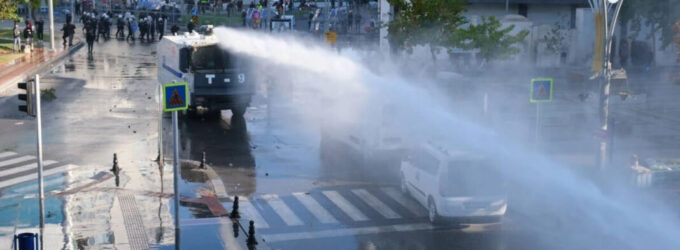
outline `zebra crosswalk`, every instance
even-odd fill
[[[37,157],[30,155],[21,155],[15,152],[5,151],[7,152],[0,152],[0,189],[4,189],[19,184],[37,179]],[[67,164],[59,164],[59,162],[52,160],[43,160],[43,176],[47,177],[65,172],[65,171],[74,166]]]
[[[248,197],[239,197],[240,213],[243,219],[255,221],[255,227],[260,229],[291,228],[305,226],[326,226],[360,224],[370,222],[383,221],[387,223],[414,219],[423,220],[428,216],[426,210],[411,198],[403,194],[396,187],[365,187],[357,188],[318,190],[304,193],[293,193],[289,195],[281,195],[267,194]],[[226,207],[232,207],[231,201],[222,203]]]

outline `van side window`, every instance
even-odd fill
[[[420,151],[423,153],[421,155],[419,167],[429,174],[434,175],[436,175],[438,170],[439,165],[439,161],[435,157],[428,153],[424,151]]]

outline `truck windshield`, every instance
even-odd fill
[[[489,161],[454,161],[449,164],[445,178],[443,178],[445,189],[442,195],[450,197],[457,196],[475,196],[498,195],[502,194],[503,186],[503,181],[500,174],[497,169],[493,167]]]
[[[235,64],[231,55],[226,51],[220,48],[216,45],[210,45],[212,46],[199,47],[195,49],[191,56],[191,64],[193,69],[197,71],[221,71],[234,68]]]

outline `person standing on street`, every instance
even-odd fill
[[[117,38],[124,38],[125,36],[124,32],[125,24],[123,20],[122,15],[118,15],[117,21],[116,26],[117,24],[117,30],[115,36]]]
[[[126,41],[132,39],[130,40],[134,41],[134,35],[133,37],[134,32],[133,27],[133,22],[131,17],[127,19],[128,34],[126,38]]]
[[[76,27],[75,25],[71,23],[67,23],[68,31],[69,42],[69,46],[73,46],[73,40],[75,33]]]
[[[157,18],[155,14],[152,14],[150,18],[149,26],[150,34],[150,41],[154,41],[155,39],[156,24]]]
[[[32,27],[31,22],[27,20],[26,22],[26,26],[24,30],[24,37],[26,45],[26,48],[30,50],[28,51],[31,52],[33,51],[32,37],[33,39],[33,31]]]
[[[17,22],[14,23],[13,32],[13,48],[14,52],[18,52],[21,51],[21,31]]]
[[[63,32],[63,46],[66,47],[68,38],[69,36],[69,26],[66,22],[62,27],[61,29]]]
[[[159,36],[159,40],[162,40],[164,34],[165,24],[165,20],[166,16],[165,15],[161,15],[163,16],[159,17],[156,23],[156,29],[158,30]]]
[[[93,45],[95,41],[96,36],[96,25],[89,25],[86,30],[86,40],[88,47],[88,53],[91,54],[93,53]]]
[[[43,41],[44,37],[43,35],[44,27],[44,22],[41,17],[39,17],[35,24],[36,24],[36,28],[37,38],[38,39],[41,41]]]
[[[147,29],[146,25],[146,21],[145,17],[142,17],[138,20],[140,20],[138,24],[139,26],[139,35],[140,41],[144,41],[145,39]]]

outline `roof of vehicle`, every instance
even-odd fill
[[[172,42],[178,44],[185,46],[198,47],[207,46],[217,44],[218,40],[215,35],[205,35],[194,32],[191,33],[185,32],[186,33],[175,36],[163,36]]]
[[[430,142],[431,143],[426,143],[424,147],[430,150],[435,152],[439,155],[450,159],[457,158],[455,159],[478,160],[487,158],[485,154],[481,153],[476,153],[469,151],[458,149],[453,149],[442,146],[440,146]]]

